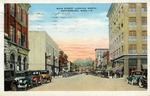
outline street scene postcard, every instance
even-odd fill
[[[56,93],[62,96],[74,95],[75,92],[90,92],[85,94],[94,96],[104,91],[105,95],[109,95],[113,96],[116,92],[121,92],[116,95],[123,93],[128,95],[135,94],[132,96],[150,96],[148,93],[148,61],[147,57],[148,53],[148,17],[149,13],[148,10],[150,3],[146,1],[134,2],[97,2],[71,3],[73,2],[65,3],[21,3],[23,2],[15,3],[1,3],[2,8],[1,9],[0,16],[3,20],[1,32],[4,43],[2,43],[4,49],[3,54],[4,57],[2,62],[3,66],[2,69],[3,85],[1,85],[4,95],[13,95],[17,92],[16,96],[24,95],[24,96],[48,94],[52,94]],[[142,93],[143,95],[135,93],[137,92]]]

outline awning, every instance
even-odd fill
[[[122,70],[124,66],[122,64],[121,66],[117,66],[111,70],[115,71],[113,72],[120,71]]]
[[[142,64],[142,68],[145,69],[147,69],[147,64]]]
[[[124,65],[122,65],[118,67],[117,71],[121,71],[124,67]]]

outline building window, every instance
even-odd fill
[[[21,31],[18,30],[18,45],[21,45]]]
[[[136,54],[136,44],[130,44],[129,47],[129,54]]]
[[[22,35],[22,38],[21,38],[23,46],[26,47],[26,35]]]
[[[142,6],[141,11],[143,12],[147,12],[147,4],[146,3],[142,3]]]
[[[24,14],[23,12],[24,18],[24,23],[26,26],[26,12],[24,11],[23,10]]]
[[[129,17],[129,25],[132,26],[136,26],[136,18],[134,17]]]
[[[130,3],[129,6],[129,12],[136,12],[136,4],[132,3]]]
[[[15,16],[14,15],[14,4],[10,4],[10,11],[11,15]]]
[[[17,9],[18,13],[18,18],[21,22],[21,9],[19,5],[18,6],[18,11]]]
[[[15,58],[14,54],[11,54],[10,59],[10,68],[11,70],[15,70]]]
[[[142,31],[142,40],[147,40],[147,31]]]
[[[142,17],[142,25],[147,25],[147,17]]]
[[[142,44],[142,54],[147,54],[147,44]]]
[[[18,61],[17,70],[20,71],[21,71],[21,56],[18,56]]]
[[[15,35],[13,34],[15,34],[14,30],[15,31],[13,26],[10,25],[10,39],[13,43],[15,40]]]
[[[136,31],[134,29],[133,31],[129,31],[129,40],[136,40]]]

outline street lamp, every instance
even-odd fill
[[[45,70],[47,70],[47,59],[51,57],[51,54],[47,55],[47,53],[45,53]]]

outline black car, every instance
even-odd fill
[[[147,88],[147,77],[144,75],[140,77],[139,82],[139,87],[143,87]]]
[[[29,72],[27,71],[19,71],[14,74],[16,75],[15,79],[18,83],[17,87],[18,85],[18,89],[22,89],[27,90],[30,86],[32,89],[33,85],[32,78]]]
[[[7,91],[9,90],[16,91],[18,90],[17,85],[17,81],[15,79],[15,72],[12,70],[5,70],[4,73],[4,80],[5,78],[4,83],[4,90]]]
[[[147,78],[148,80],[147,75],[147,71],[146,69],[143,73],[143,74],[140,78],[138,83],[139,87],[143,88],[142,87],[148,88],[147,87]]]

